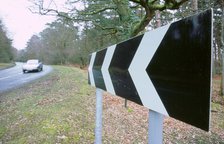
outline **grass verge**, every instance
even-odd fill
[[[87,83],[86,73],[78,69],[74,68],[55,66],[54,68],[54,72],[44,78],[16,90],[6,93],[0,95],[0,143],[72,143],[92,143],[94,140],[94,121],[93,117],[94,113],[93,109],[89,109],[89,106],[94,105],[89,98],[92,91]]]
[[[4,69],[9,68],[15,65],[14,63],[0,63],[0,70]]]

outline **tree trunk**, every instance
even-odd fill
[[[159,27],[161,27],[161,18],[160,11],[156,11],[156,25],[157,29]]]
[[[136,36],[139,32],[144,31],[144,30],[149,23],[155,15],[155,11],[152,11],[146,8],[145,7],[146,12],[145,16],[143,18],[140,23],[137,24],[132,30],[130,36],[132,37]]]
[[[125,39],[125,40],[131,37],[129,36],[131,35],[130,33],[131,29],[130,31],[131,28],[130,23],[132,23],[132,13],[129,7],[129,0],[113,0],[113,1],[116,6],[116,12],[117,12],[119,16],[120,22],[121,23],[123,24],[123,30],[125,33],[125,35],[123,35],[123,39]]]
[[[192,0],[192,6],[193,12],[197,12],[198,10],[198,0]]]
[[[224,50],[222,53],[222,72],[221,87],[221,94],[223,97],[224,93]],[[224,6],[222,6],[222,26],[221,37],[222,49],[224,49]]]
[[[216,43],[214,39],[213,42],[213,46],[214,50],[213,53],[214,57],[212,69],[213,70],[212,73],[213,76],[217,74],[216,67],[216,65],[218,65],[220,53],[219,54],[219,49],[216,45]]]
[[[130,20],[131,19],[130,14],[131,16],[131,12],[129,6],[129,1],[127,0],[113,0],[114,4],[116,5],[117,11],[118,14],[121,21],[122,22],[126,22]]]

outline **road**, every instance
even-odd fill
[[[15,88],[24,84],[30,82],[43,76],[51,72],[52,71],[52,67],[45,65],[43,67],[43,71],[39,72],[35,72],[25,73],[25,75],[22,71],[22,67],[23,63],[16,62],[16,66],[14,66],[14,67],[2,70],[0,70],[0,93],[4,92],[11,89]]]

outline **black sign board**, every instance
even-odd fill
[[[89,68],[89,84],[96,87],[104,90],[132,101],[144,106],[152,110],[190,124],[207,131],[209,130],[210,114],[211,88],[212,41],[212,20],[213,14],[211,9],[204,12],[175,22],[138,36],[103,50],[92,53],[91,56]]]

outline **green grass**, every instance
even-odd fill
[[[15,65],[14,63],[0,63],[0,70],[3,69],[11,67]]]
[[[0,94],[0,143],[72,143],[78,143],[82,142],[89,143],[93,143],[94,139],[94,110],[87,107],[91,105],[91,95],[93,92],[87,83],[86,73],[76,68],[56,66],[54,68],[54,72],[46,77],[38,81],[17,90],[4,94]]]
[[[222,105],[221,104],[212,102],[211,105],[212,112],[213,111],[222,111]]]

